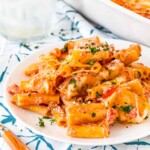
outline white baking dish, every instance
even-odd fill
[[[114,3],[110,0],[65,0],[68,4],[72,6],[88,18],[97,23],[105,27],[111,31],[115,34],[127,40],[133,41],[139,43],[141,43],[150,47],[150,19],[145,18],[133,12]]]

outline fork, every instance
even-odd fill
[[[12,150],[30,150],[16,135],[11,131],[0,123],[0,134],[8,145],[10,146]]]

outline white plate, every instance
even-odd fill
[[[65,0],[67,3],[76,9],[88,18],[97,23],[105,27],[111,31],[119,37],[121,37],[128,40],[133,41],[140,43],[141,43],[150,47],[150,19],[145,18],[119,5],[114,3],[110,0],[81,0],[77,2],[74,0]],[[90,5],[90,9],[89,7]]]
[[[57,47],[62,47],[64,43],[57,43],[53,45],[51,45],[46,49],[42,49],[35,52],[18,64],[9,76],[6,82],[5,87],[4,93],[5,99],[7,106],[11,112],[22,124],[30,129],[35,132],[49,138],[60,141],[74,144],[85,145],[106,145],[117,144],[132,141],[136,139],[144,137],[149,135],[150,133],[150,119],[145,120],[142,124],[135,125],[129,126],[127,129],[125,125],[117,124],[112,127],[111,126],[110,134],[109,138],[101,139],[90,139],[78,138],[74,138],[67,136],[66,128],[64,128],[60,127],[55,124],[51,126],[49,121],[45,119],[45,123],[46,127],[42,128],[37,125],[38,121],[38,117],[42,117],[39,115],[31,112],[20,108],[16,106],[10,102],[11,95],[7,92],[7,87],[12,84],[15,83],[19,84],[18,83],[26,78],[23,73],[24,68],[33,62],[37,60],[37,59],[40,54],[48,52],[51,49]],[[149,52],[150,54],[150,49],[146,47],[142,46],[143,50],[142,52],[142,56],[139,60],[149,67],[150,64],[150,57]],[[132,43],[128,42],[119,40],[104,39],[101,41],[106,41],[109,43],[114,43],[115,47],[118,48],[126,48]]]

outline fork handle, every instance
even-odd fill
[[[8,144],[11,148],[13,150],[30,150],[16,135],[12,132],[9,130],[5,130],[2,135],[3,139],[7,142],[5,143],[9,143]]]

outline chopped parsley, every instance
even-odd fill
[[[41,127],[45,127],[44,120],[43,122],[42,118],[39,118],[38,126],[39,125]]]
[[[77,73],[73,73],[73,75],[77,75]]]
[[[90,50],[92,54],[95,54],[98,50],[99,52],[99,49],[95,47],[89,47]]]
[[[76,80],[74,79],[70,79],[69,84],[74,84],[74,89],[76,86]]]
[[[96,92],[96,96],[97,98],[102,96],[97,90]]]
[[[103,48],[104,51],[108,51],[109,49],[109,47],[107,47]]]
[[[92,112],[91,116],[94,118],[96,115],[96,113]]]
[[[81,150],[81,148],[78,148],[78,150]]]
[[[47,116],[43,116],[42,119],[49,119],[51,118]]]
[[[104,51],[108,51],[109,50],[109,46],[107,42],[105,42],[102,46],[102,47]]]
[[[130,105],[126,106],[122,106],[118,109],[125,111],[123,112],[128,113],[134,108]]]
[[[51,125],[55,122],[57,121],[53,118],[50,118],[50,121]]]
[[[51,118],[53,117],[43,116],[42,119],[48,119],[50,120],[51,126],[55,121],[55,119]],[[44,120],[42,120],[42,121],[43,121]]]
[[[139,78],[141,77],[141,72],[139,71],[137,71]]]
[[[90,66],[94,65],[94,61],[90,60],[92,61],[89,61],[87,64],[91,65]]]
[[[144,119],[146,119],[144,120],[148,119],[148,117],[147,115]]]
[[[63,49],[62,47],[62,52],[68,52],[68,44],[65,44]]]
[[[112,85],[116,85],[116,82],[112,82]]]

